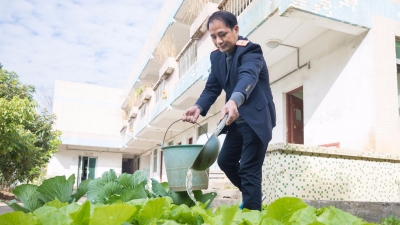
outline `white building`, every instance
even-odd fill
[[[289,145],[304,153],[311,146],[322,146],[337,147],[333,150],[322,148],[321,153],[327,155],[334,154],[349,158],[359,156],[364,159],[369,155],[375,159],[398,161],[400,154],[400,43],[400,2],[395,0],[369,1],[283,0],[217,0],[208,2],[197,15],[188,16],[191,1],[173,0],[166,1],[123,89],[119,90],[82,84],[82,91],[98,88],[111,94],[103,95],[89,91],[81,95],[82,99],[100,100],[85,110],[84,104],[92,101],[77,103],[81,99],[69,97],[75,93],[60,91],[66,83],[56,82],[54,106],[53,112],[59,117],[56,129],[63,131],[63,144],[49,165],[48,175],[69,174],[79,171],[79,159],[96,158],[95,177],[100,176],[103,171],[113,168],[119,173],[123,171],[132,172],[139,168],[150,168],[151,176],[162,181],[166,180],[162,151],[159,147],[166,133],[165,144],[194,144],[201,133],[198,126],[183,122],[177,123],[166,132],[169,125],[181,118],[183,110],[194,104],[205,84],[210,67],[209,54],[214,47],[205,26],[208,16],[218,9],[226,9],[238,16],[240,34],[261,45],[269,69],[271,86],[277,111],[277,125],[274,129],[271,149],[287,150],[281,143],[301,144],[305,146]],[[210,133],[215,129],[219,118],[219,113],[225,98],[221,96],[205,117],[198,120]],[[159,50],[167,44],[175,48],[178,53],[160,61]],[[107,124],[107,128],[98,126],[98,121]],[[368,198],[345,197],[341,198],[372,200]],[[388,186],[394,189],[398,188],[394,182]],[[392,165],[399,174],[398,164]],[[130,170],[120,169],[129,164]],[[101,102],[110,102],[110,108]],[[392,195],[400,200],[399,193]],[[376,197],[382,202],[387,198]],[[272,198],[282,195],[276,192]],[[219,170],[214,165],[211,170]],[[114,107],[119,100],[119,107]],[[365,168],[371,165],[363,164]]]

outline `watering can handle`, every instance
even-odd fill
[[[214,133],[217,137],[218,136],[225,126],[226,124],[226,120],[227,122],[228,116],[230,114],[226,114],[222,120],[221,120],[217,126],[217,128]]]
[[[179,119],[175,121],[167,128],[167,129],[164,136],[163,141],[161,144],[161,147],[164,147],[165,139],[167,132],[171,126],[177,122],[178,122],[183,119]],[[209,138],[207,132],[199,123],[195,122],[203,131],[206,135],[209,140]]]

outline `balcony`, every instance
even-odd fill
[[[139,94],[138,98],[139,100],[139,104],[138,108],[140,108],[151,99],[154,92],[152,88],[143,86],[140,88],[143,88],[143,91]]]
[[[185,76],[181,78],[177,84],[175,86],[172,93],[171,99],[171,103],[173,103],[198,81],[203,77],[203,81],[207,78],[209,74],[209,70],[211,66],[211,63],[209,59],[209,55],[207,55],[200,60],[189,70]],[[200,93],[197,91],[197,98]],[[204,86],[201,88],[200,86],[200,90],[205,87]]]
[[[214,3],[208,2],[204,8],[200,13],[193,23],[190,28],[190,37],[193,39],[198,39],[207,31],[207,27],[206,27],[209,16],[211,16],[214,12],[218,11],[218,5]]]
[[[133,133],[134,138],[135,137],[146,127],[148,123],[147,118],[147,116],[144,116],[146,117],[141,118],[139,122],[137,124]]]
[[[252,0],[225,0],[221,2],[218,8],[221,10],[225,10],[230,12],[237,16],[237,17],[242,14],[242,12],[254,1]]]
[[[136,117],[138,113],[138,107],[136,106],[132,106],[130,111],[130,115],[129,120],[132,119],[136,118]]]
[[[197,41],[192,39],[191,39],[182,50],[179,54],[177,58],[177,61],[179,65],[179,76],[181,77],[185,76],[185,75],[190,68],[196,63],[197,57],[197,45],[196,47]]]
[[[156,106],[152,108],[152,110],[149,121],[151,122],[152,121],[162,112],[167,109],[167,108],[169,105],[169,103],[167,99],[162,99],[155,105]]]

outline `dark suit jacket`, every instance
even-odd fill
[[[238,109],[239,113],[260,138],[266,146],[272,138],[272,129],[276,124],[275,108],[269,82],[269,76],[267,67],[263,55],[261,47],[257,44],[248,41],[247,46],[241,46],[237,45],[234,54],[229,71],[227,71],[226,60],[226,54],[217,50],[212,52],[210,56],[211,64],[211,72],[208,78],[205,88],[196,103],[203,108],[201,115],[205,116],[212,105],[220,94],[223,89],[226,93],[226,101],[229,100],[233,92],[241,92],[245,97],[245,102]],[[244,38],[239,37],[239,40],[248,40]]]

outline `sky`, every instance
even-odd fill
[[[38,93],[37,99],[44,94],[52,97],[55,80],[63,80],[75,82],[86,83],[109,87],[122,88],[127,78],[151,28],[155,21],[164,0],[150,0],[146,1],[132,0],[53,0],[49,1],[41,0],[0,0],[0,62],[5,70],[16,72],[23,83],[35,85]]]

